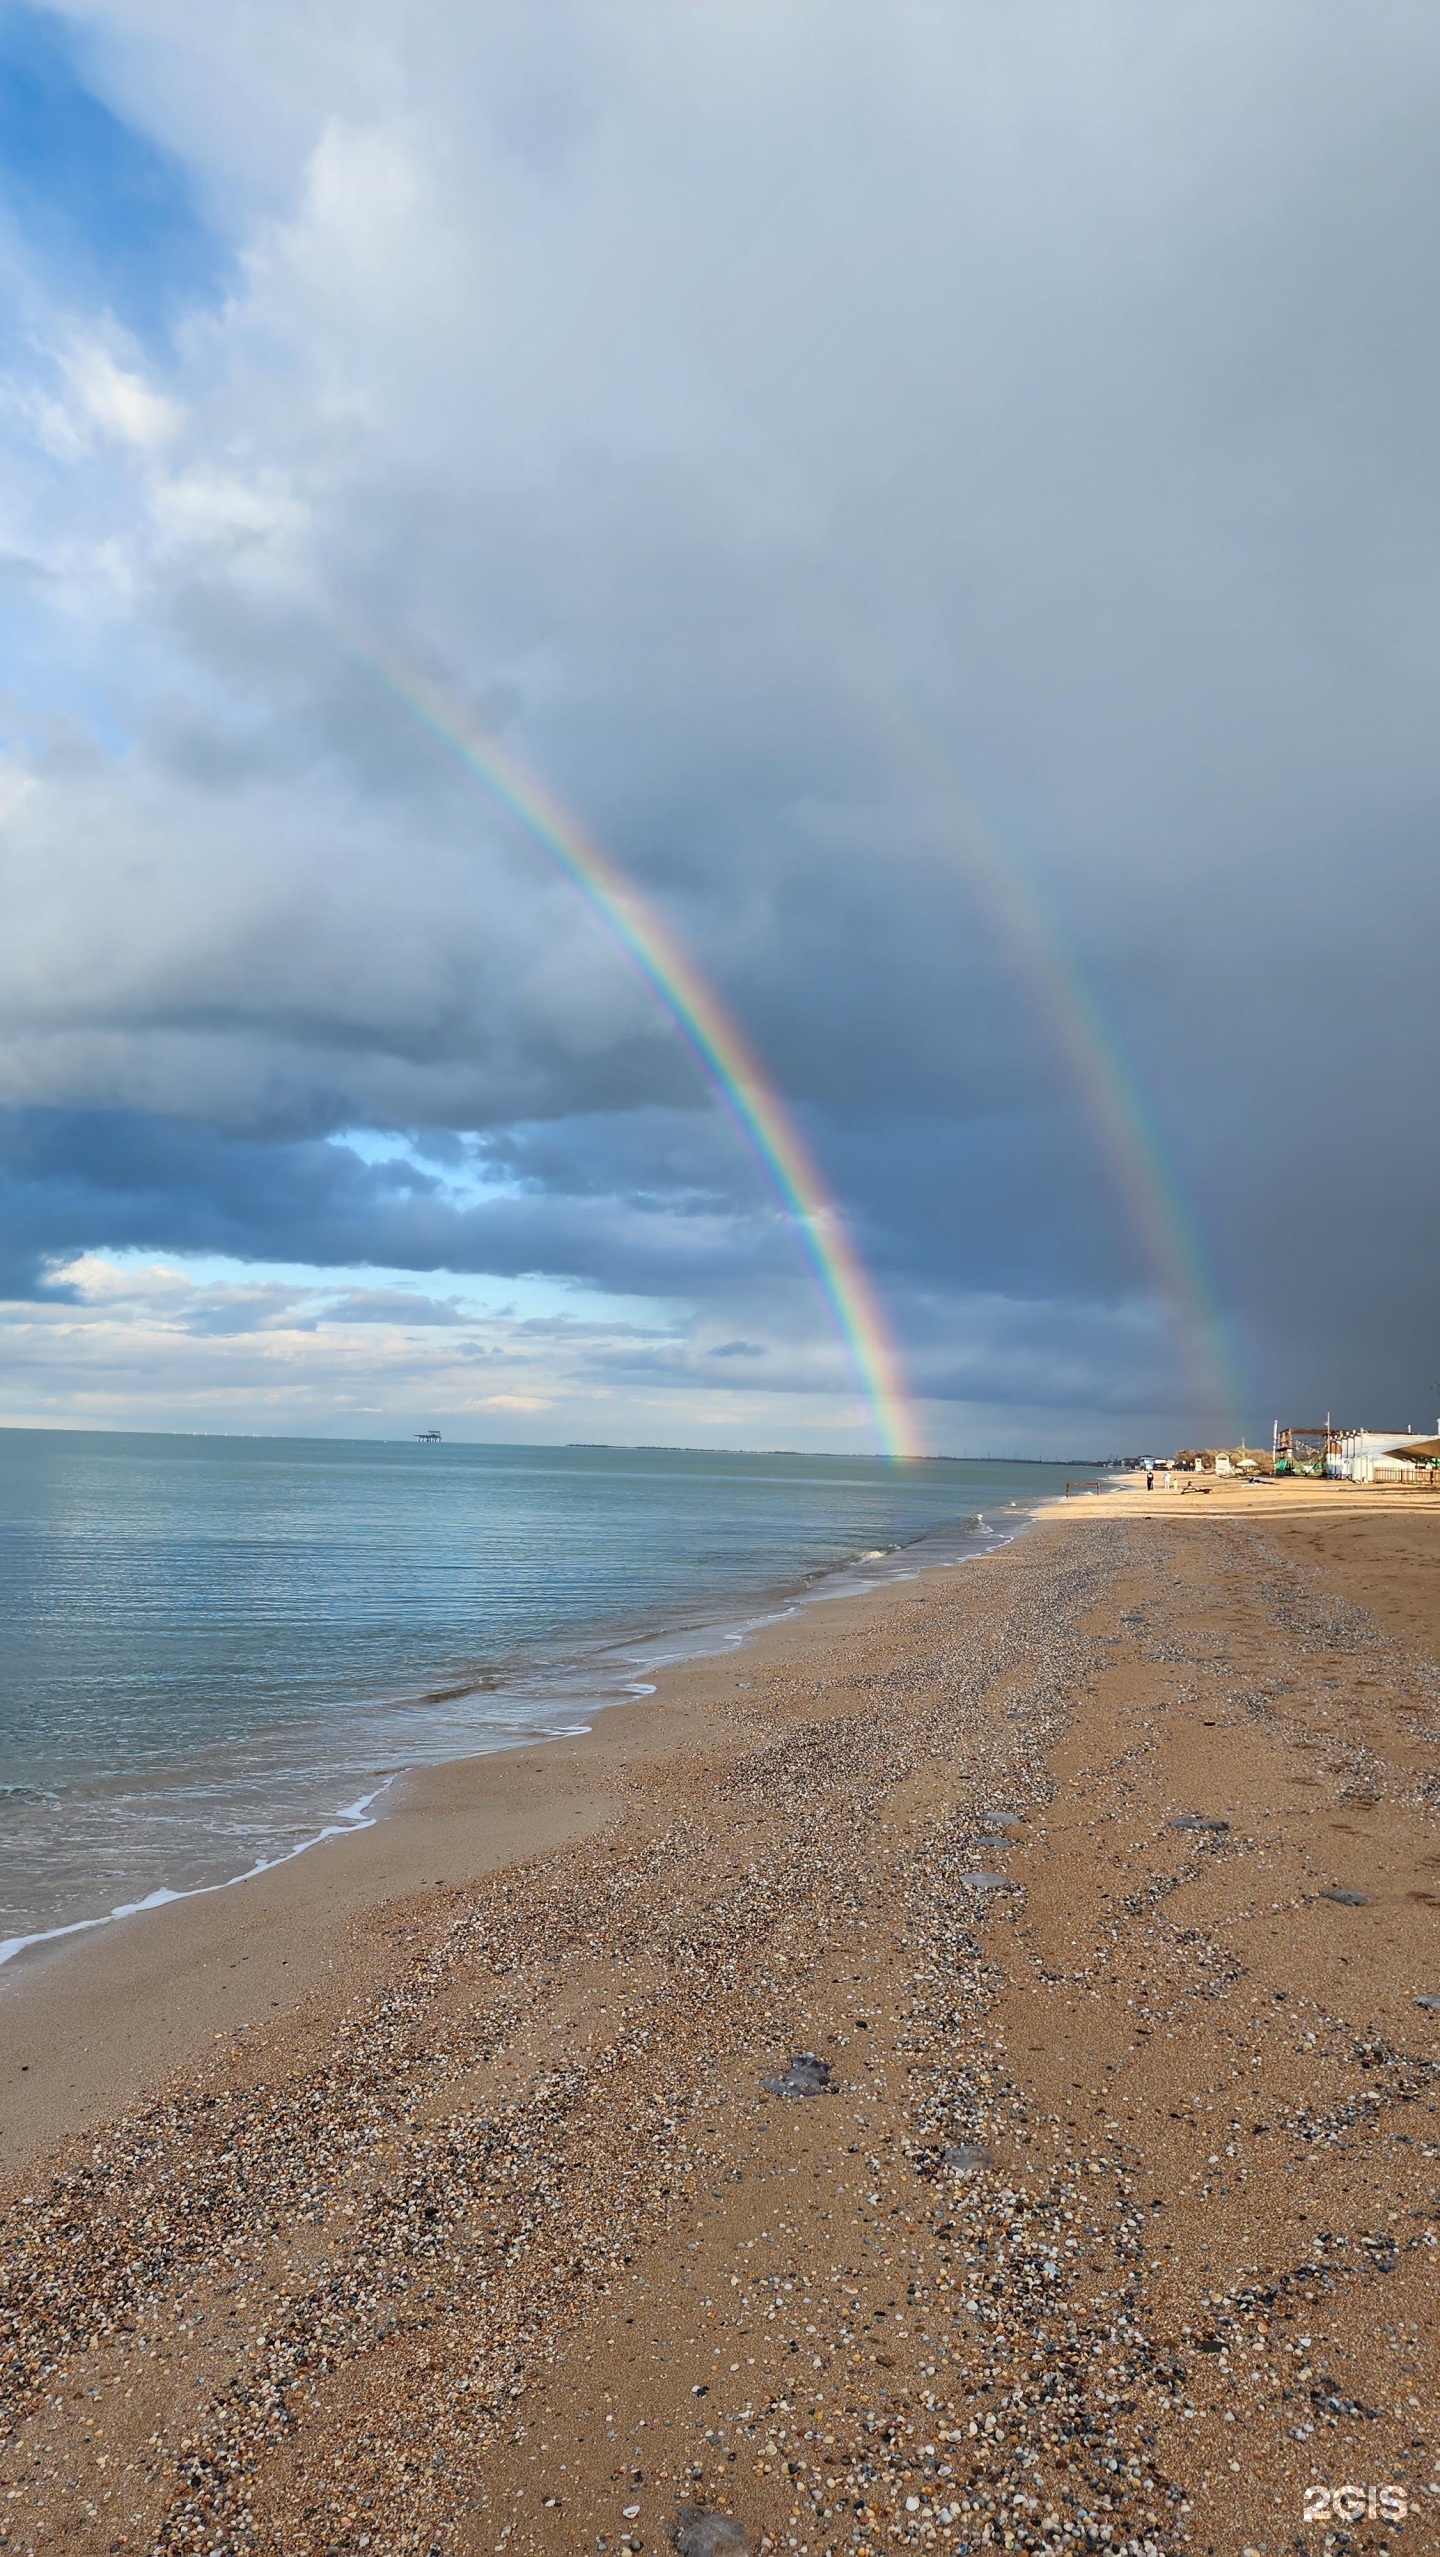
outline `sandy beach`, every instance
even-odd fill
[[[1433,2301],[1440,2211],[1439,1499],[1328,1486],[1218,1485],[1201,1498],[1119,1493],[1071,1502],[986,1559],[806,1611],[601,1719],[589,1737],[425,1773],[379,1826],[236,1890],[157,1912],[22,1966],[0,1983],[4,2294],[0,2545],[17,2551],[542,2552],[656,2550],[687,2511],[734,2515],[737,2536],[680,2521],[690,2550],[1076,2549],[1167,2553],[1426,2548],[1440,2544]]]

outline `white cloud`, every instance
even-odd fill
[[[871,1418],[826,1339],[810,1336],[747,1339],[745,1360],[722,1355],[736,1344],[706,1318],[690,1329],[592,1302],[584,1312],[509,1313],[475,1303],[452,1283],[418,1291],[409,1273],[346,1273],[342,1282],[263,1271],[217,1275],[168,1258],[85,1254],[58,1274],[80,1302],[0,1306],[0,1427],[66,1421],[120,1427],[399,1434],[432,1424],[459,1438],[567,1441],[574,1438],[855,1449],[868,1443]],[[1051,1454],[1128,1443],[1156,1426],[1152,1414],[1132,1404],[1119,1416],[1084,1390],[1104,1386],[1105,1346],[1082,1326],[1073,1343],[1075,1394],[1056,1415],[1028,1402],[1023,1314],[981,1301],[951,1309],[948,1352],[973,1370],[974,1397],[951,1380],[939,1400],[924,1403],[937,1446]],[[1154,1326],[1122,1318],[1119,1327],[1146,1356],[1155,1344],[1135,1339]]]
[[[293,554],[309,520],[307,508],[293,495],[282,473],[262,469],[249,474],[202,461],[179,473],[156,478],[150,494],[151,511],[162,544],[173,551],[195,553],[264,550],[282,561]]]
[[[178,402],[155,387],[139,370],[121,363],[110,346],[94,338],[74,340],[60,352],[57,359],[70,393],[73,443],[78,452],[92,429],[144,453],[156,452],[173,441],[184,425],[184,411]]]

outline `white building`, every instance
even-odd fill
[[[1325,1471],[1328,1477],[1363,1484],[1398,1482],[1413,1479],[1419,1469],[1414,1464],[1394,1456],[1391,1451],[1412,1435],[1411,1431],[1399,1429],[1387,1432],[1363,1430],[1339,1434],[1336,1450],[1325,1457]]]

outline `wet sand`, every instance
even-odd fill
[[[799,2549],[1422,2550],[1438,2544],[1434,2303],[1439,2195],[1440,1999],[1439,1497],[1219,1486],[1201,1499],[1124,1494],[1073,1503],[986,1560],[815,1611],[603,1718],[591,1738],[428,1775],[395,1819],[223,1898],[159,1913],[35,1970],[6,1997],[4,2160],[25,2160],[4,2219],[2,2545],[21,2550],[548,2552],[658,2548],[681,2505],[733,2512],[751,2548]],[[765,2086],[801,2050],[829,2064],[830,2091],[792,2097]],[[8,2061],[18,2033],[49,2091],[33,2096]]]
[[[664,1765],[712,1742],[711,1719],[774,1667],[799,1668],[905,1597],[915,1585],[900,1580],[858,1598],[821,1601],[764,1627],[744,1645],[666,1669],[653,1696],[602,1710],[589,1733],[413,1771],[372,1828],[321,1845],[251,1881],[190,1898],[22,1956],[0,1974],[0,2180],[71,2132],[94,2125],[220,2040],[303,2007],[321,2031],[337,2003],[386,1977],[392,1938],[366,1923],[371,1913],[426,1888],[454,1888],[604,1827]]]

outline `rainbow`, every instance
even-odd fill
[[[1085,1102],[1153,1272],[1179,1326],[1198,1408],[1228,1442],[1239,1436],[1243,1399],[1236,1359],[1204,1253],[1177,1181],[1169,1168],[1159,1126],[1058,919],[1049,910],[1011,847],[1002,851],[946,753],[914,713],[869,647],[851,630],[840,636],[831,628],[832,652],[846,690],[888,749],[890,759],[914,794],[941,821],[946,857],[958,864],[1007,949]]]
[[[794,1225],[837,1324],[886,1457],[914,1461],[923,1451],[902,1369],[873,1285],[785,1104],[735,1022],[658,913],[576,818],[509,748],[473,725],[437,683],[326,617],[337,645],[475,774],[572,881],[656,995],[759,1159]]]

